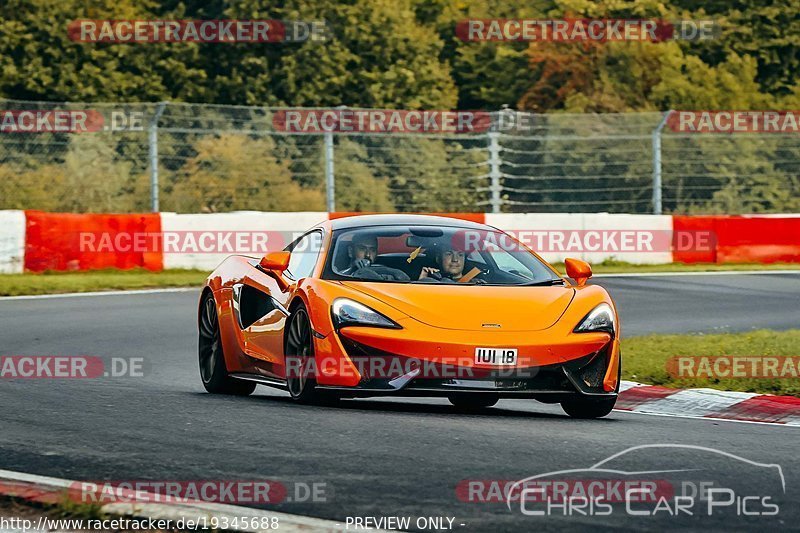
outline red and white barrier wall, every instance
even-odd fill
[[[212,269],[232,252],[196,253],[190,251],[132,250],[121,252],[92,249],[81,242],[82,235],[114,235],[216,232],[285,232],[289,234],[302,231],[325,219],[346,216],[350,213],[300,212],[240,212],[213,214],[69,214],[14,210],[0,212],[0,273],[39,272],[47,270],[85,270],[107,268],[127,269],[137,267],[153,270],[184,268]],[[556,262],[568,257],[581,258],[591,263],[612,259],[636,264],[681,262],[740,263],[800,262],[800,214],[736,216],[666,216],[622,214],[514,213],[493,214],[470,213],[448,215],[485,223],[515,234],[522,232],[576,233],[599,232],[606,235],[616,232],[650,232],[661,235],[708,233],[714,237],[709,247],[691,247],[657,246],[651,251],[621,251],[602,246],[566,251],[557,249],[539,250],[545,259]]]
[[[0,211],[0,274],[5,273],[14,273],[23,272],[25,245],[25,212],[17,210]]]
[[[540,213],[506,214],[485,214],[485,223],[513,234],[527,244],[522,233],[528,230],[546,231],[552,236],[560,234],[575,234],[582,240],[586,240],[588,230],[602,232],[591,242],[594,246],[584,247],[578,251],[571,251],[567,241],[562,247],[549,238],[549,244],[543,251],[534,246],[530,246],[549,262],[561,262],[566,257],[574,257],[591,263],[611,259],[637,264],[660,264],[672,262],[673,258],[669,246],[653,245],[654,251],[618,251],[602,245],[603,236],[613,232],[651,231],[662,239],[669,238],[669,233],[672,229],[672,216],[595,213],[560,213],[552,214]],[[592,251],[596,247],[601,250]]]
[[[241,232],[246,234],[269,231],[268,237],[274,236],[274,232],[296,232],[301,233],[328,218],[327,212],[252,212],[251,211],[213,214],[189,214],[161,213],[161,227],[163,232],[179,233],[208,231],[215,232]],[[226,251],[207,253],[177,252],[166,251],[163,255],[163,265],[164,269],[192,268],[212,270],[231,253]],[[282,248],[287,242],[278,242],[278,249]]]

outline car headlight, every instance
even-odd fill
[[[401,326],[383,315],[361,303],[345,298],[337,298],[332,305],[332,315],[334,326],[338,328],[346,326],[368,326],[401,329]]]
[[[582,321],[578,324],[574,330],[575,333],[603,331],[615,335],[615,314],[613,309],[608,303],[602,303],[596,307],[584,317]]]

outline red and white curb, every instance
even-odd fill
[[[345,531],[345,526],[334,521],[284,513],[238,506],[204,502],[172,503],[168,504],[154,503],[117,503],[106,503],[99,509],[102,513],[115,516],[125,516],[133,518],[178,521],[192,521],[196,524],[213,517],[232,525],[227,529],[247,532],[274,531],[269,529],[253,529],[246,527],[233,527],[233,525],[263,519],[277,518],[280,532],[334,532]],[[79,482],[64,479],[41,476],[6,470],[0,470],[0,495],[40,503],[56,503],[62,500],[69,489]],[[158,496],[141,494],[143,500],[155,500]]]
[[[673,389],[627,381],[623,381],[620,386],[620,392],[615,409],[637,413],[681,417],[717,419],[778,424],[790,426],[800,426],[800,398],[792,396],[779,396],[730,391],[722,391],[708,388],[692,389]]]

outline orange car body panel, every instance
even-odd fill
[[[595,353],[609,345],[609,363],[603,378],[603,391],[612,392],[617,389],[620,360],[618,317],[616,324],[616,338],[607,332],[574,333],[574,329],[589,312],[601,303],[614,304],[605,289],[595,285],[576,285],[565,278],[565,285],[535,287],[415,284],[320,280],[331,243],[332,226],[329,220],[317,226],[323,231],[322,247],[314,271],[309,277],[296,281],[284,277],[284,291],[274,275],[257,269],[260,258],[233,256],[225,260],[206,281],[206,290],[213,291],[218,307],[222,343],[228,370],[284,378],[283,333],[287,315],[280,309],[272,311],[245,329],[240,326],[232,296],[236,286],[249,285],[271,296],[287,311],[300,299],[308,310],[312,327],[317,366],[317,384],[330,386],[355,387],[362,377],[345,350],[340,336],[400,356],[477,368],[493,368],[475,364],[474,355],[476,347],[518,348],[517,368],[559,364]],[[334,300],[343,297],[360,302],[396,322],[403,329],[351,326],[336,331],[331,317],[331,306]],[[532,251],[538,259],[555,272],[554,268]],[[499,328],[484,326],[497,323]]]

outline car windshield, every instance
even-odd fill
[[[492,286],[505,285],[550,285],[563,283],[562,279],[521,244],[507,234],[495,230],[440,226],[403,226],[395,225],[334,231],[332,249],[325,275],[326,279],[412,283],[482,285]]]

